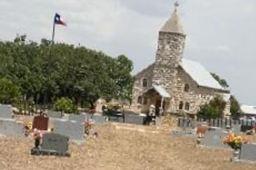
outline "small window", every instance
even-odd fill
[[[137,103],[142,104],[142,97],[140,96],[139,95]]]
[[[179,105],[179,110],[182,110],[183,108],[183,102],[181,101]]]
[[[190,105],[187,101],[185,105],[185,110],[189,111],[190,107]]]
[[[189,84],[185,84],[184,90],[185,92],[189,92]]]
[[[145,96],[143,100],[143,105],[147,105],[147,100],[148,100]]]
[[[148,82],[147,79],[143,79],[142,85],[144,86],[142,87],[147,87],[148,86]]]

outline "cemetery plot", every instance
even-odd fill
[[[45,134],[44,134],[42,139],[42,143],[37,149],[36,147],[32,149],[31,150],[31,154],[34,155],[53,155],[66,156],[70,156],[70,154],[68,152],[68,144],[69,138],[65,136],[55,133],[47,133]]]
[[[201,145],[206,146],[212,148],[228,148],[228,146],[224,144],[223,145],[223,140],[224,138],[227,134],[227,132],[219,128],[213,128],[213,129],[206,131],[204,138],[201,139]]]
[[[240,155],[240,160],[245,161],[251,161],[256,162],[256,145],[254,144],[243,144],[241,148]]]
[[[40,116],[35,116],[33,120],[33,124],[32,127],[33,129],[44,130],[48,130],[48,126],[49,118],[42,115],[38,115]]]
[[[85,121],[87,116],[83,114],[76,115],[74,114],[70,114],[69,116],[69,120],[73,120],[79,122],[84,122]]]
[[[16,120],[8,119],[0,119],[0,134],[8,136],[20,137],[24,137],[25,132],[24,129],[23,124],[20,124],[15,121]]]
[[[145,123],[146,118],[147,117],[138,115],[132,114],[124,114],[124,117],[125,123],[135,124],[140,125],[144,125]]]
[[[9,105],[4,105],[0,104],[0,118],[4,118],[11,119],[12,117],[12,107]]]
[[[85,130],[84,128],[84,124],[81,122],[66,120],[58,119],[54,119],[53,122],[53,130],[54,132],[62,135],[67,136],[72,140],[84,140],[84,134]]]
[[[51,118],[62,118],[62,116],[61,112],[59,112],[50,110],[47,112],[47,116]]]
[[[94,119],[95,124],[101,124],[106,123],[106,117],[101,115],[96,115],[95,113],[92,117],[93,121]]]

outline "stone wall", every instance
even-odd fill
[[[197,84],[180,66],[178,69],[177,83],[176,86],[173,90],[172,96],[173,98],[171,102],[172,108],[174,108],[175,109],[168,108],[169,113],[170,112],[178,112],[183,110],[184,111],[191,114],[195,114],[199,111],[200,107],[201,106],[207,103],[217,95],[221,95],[226,94],[228,93],[223,91],[222,92],[216,89],[215,89],[199,86]],[[229,110],[230,106],[228,101],[225,110],[225,114],[229,114]],[[183,109],[181,110],[180,111],[179,107],[181,100],[183,103]],[[186,110],[185,107],[186,103],[189,103],[189,110]],[[186,93],[185,88],[186,83],[189,87],[189,89]]]
[[[142,110],[140,109],[144,110],[146,109],[143,109],[143,105],[141,105],[137,102],[139,97],[143,95],[143,91],[144,93],[147,89],[152,87],[152,78],[153,74],[154,64],[152,64],[145,69],[138,73],[135,77],[135,81],[133,86],[132,99],[132,110],[140,112]],[[148,80],[147,87],[143,87],[143,79],[147,79]],[[146,105],[145,107],[147,107]]]
[[[176,33],[160,32],[159,31],[158,49],[157,49],[155,66],[153,72],[153,83],[156,84],[162,85],[167,91],[171,91],[175,85],[176,84],[177,68],[181,60],[185,43],[185,35]]]

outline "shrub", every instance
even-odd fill
[[[60,111],[66,113],[73,113],[77,111],[77,109],[75,105],[74,105],[72,100],[71,99],[62,97],[63,98],[58,99],[54,104],[54,108],[56,111]]]
[[[199,113],[198,111],[198,115],[199,117],[208,118],[215,118],[222,117],[222,115],[226,105],[226,103],[220,96],[216,96],[216,97],[207,104],[206,104],[202,106],[201,107]]]

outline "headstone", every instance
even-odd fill
[[[242,133],[241,132],[241,125],[237,124],[233,124],[232,129],[233,133],[238,134]]]
[[[124,123],[122,122],[124,122],[124,118],[120,116],[108,116],[108,120],[112,122]]]
[[[4,118],[11,119],[12,117],[12,106],[10,105],[4,105],[0,104],[0,118]]]
[[[133,114],[125,114],[125,119],[124,117],[125,123],[135,124],[139,125],[143,125],[145,122],[146,117],[144,116],[137,115]]]
[[[82,114],[77,115],[75,114],[70,114],[69,116],[69,120],[73,120],[79,122],[84,122],[86,119],[86,115]]]
[[[41,149],[44,150],[52,150],[57,152],[58,153],[65,154],[68,150],[68,144],[69,138],[63,135],[54,133],[47,133],[43,135]]]
[[[53,118],[62,118],[62,116],[61,112],[56,111],[48,110],[47,115],[48,117]]]
[[[196,135],[195,136],[195,131],[191,129],[189,130],[183,130],[185,131],[179,130],[175,130],[171,131],[171,136],[176,137],[184,137],[182,136],[191,137],[195,137]]]
[[[45,134],[44,134],[42,139],[42,143],[39,148],[34,148],[31,150],[31,154],[32,154],[41,155],[39,154],[48,155],[62,155],[60,156],[70,155],[66,152],[68,152],[68,144],[69,138],[65,136],[55,133],[47,133]]]
[[[68,136],[70,139],[75,140],[83,140],[84,138],[84,124],[81,122],[60,119],[54,119],[53,122],[53,131],[56,133],[63,134],[61,135]]]
[[[92,117],[93,121],[94,119],[95,124],[101,124],[106,123],[106,117],[101,115],[95,115],[95,113]]]
[[[202,138],[201,143],[203,145],[208,147],[219,148],[228,148],[228,146],[224,144],[223,143],[224,138],[227,136],[227,132],[219,128],[213,128],[215,129],[208,130],[205,134],[204,138]]]
[[[48,126],[49,118],[42,115],[38,115],[40,116],[35,116],[33,120],[33,123],[32,128],[35,129],[35,128],[39,130],[48,130]]]
[[[20,123],[15,122],[15,120],[11,119],[0,119],[0,134],[8,136],[21,137],[23,137],[25,132],[24,133],[24,129],[23,124],[18,124]]]
[[[240,154],[240,158],[241,160],[250,161],[256,161],[256,145],[254,144],[243,144],[241,148]]]

